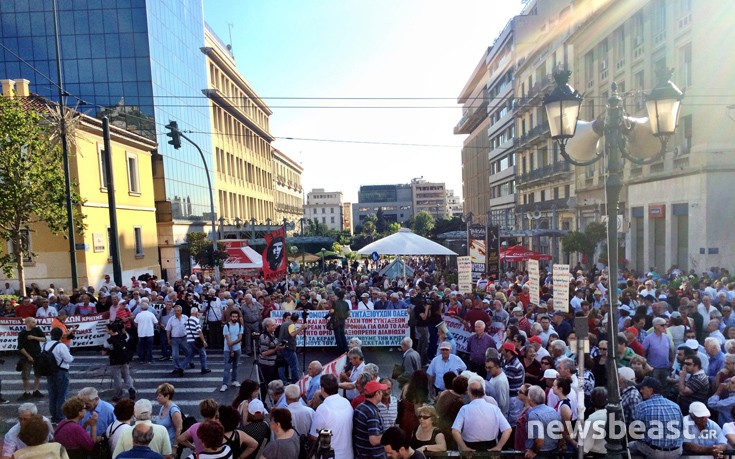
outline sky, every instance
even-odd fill
[[[444,183],[461,196],[461,146],[465,136],[454,136],[453,129],[463,115],[457,98],[485,51],[512,16],[521,12],[521,0],[375,0],[365,1],[335,0],[205,0],[205,19],[224,42],[231,44],[238,68],[256,92],[271,107],[270,133],[278,139],[272,145],[303,166],[302,185],[306,191],[316,188],[343,192],[345,201],[356,202],[360,185],[408,183],[415,178]]]

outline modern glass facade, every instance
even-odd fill
[[[184,141],[180,150],[174,150],[168,143],[165,126],[169,120],[176,120],[180,129],[202,148],[209,172],[213,172],[208,101],[201,91],[207,87],[206,60],[200,49],[204,44],[203,0],[58,0],[59,27],[64,88],[70,95],[67,104],[98,116],[107,115],[113,123],[158,140],[158,152],[163,156],[166,200],[170,201],[174,220],[187,221],[208,220],[210,208],[207,181],[201,158],[195,148]],[[31,91],[53,100],[58,99],[52,2],[48,0],[0,0],[0,42],[9,49],[0,48],[0,78],[25,78],[31,81]]]

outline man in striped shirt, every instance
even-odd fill
[[[186,333],[187,343],[189,347],[189,355],[186,357],[189,362],[189,368],[194,368],[193,358],[196,353],[200,356],[201,374],[206,374],[211,372],[211,370],[207,368],[207,356],[206,349],[208,345],[207,341],[204,336],[198,314],[199,311],[197,307],[192,307],[191,311],[191,315],[186,322]]]
[[[354,410],[353,417],[352,441],[356,459],[364,459],[385,458],[385,452],[380,442],[382,434],[384,430],[379,410],[377,404],[381,401],[384,391],[388,391],[388,386],[372,379],[364,387],[366,400]]]

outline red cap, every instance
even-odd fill
[[[639,331],[637,328],[633,327],[629,327],[624,331],[629,332],[630,332],[636,337],[640,336],[639,335]]]
[[[384,384],[382,384],[378,381],[374,380],[370,380],[364,387],[364,392],[368,394],[371,394],[376,392],[379,390],[387,390],[388,386]]]
[[[533,336],[527,340],[530,342],[536,343],[540,344],[543,344],[543,340],[538,336]]]
[[[506,342],[501,346],[501,350],[506,350],[511,352],[516,355],[518,354],[516,347],[512,343]]]

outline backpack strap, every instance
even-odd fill
[[[63,363],[63,359],[62,357],[62,362],[60,363],[56,360],[56,356],[54,356],[53,351],[56,346],[61,342],[57,341],[55,343],[51,345],[51,347],[47,350],[51,355],[56,363],[58,368],[61,368],[61,364]]]

